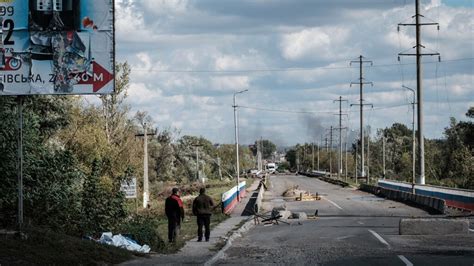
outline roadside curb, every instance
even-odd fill
[[[223,253],[232,246],[232,242],[238,238],[242,236],[242,234],[246,232],[251,229],[254,225],[253,221],[250,217],[241,227],[232,233],[232,235],[227,238],[225,246],[220,250],[210,259],[206,262],[205,261],[204,265],[209,266],[214,264],[217,260],[221,259],[225,254]]]

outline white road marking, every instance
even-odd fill
[[[470,232],[474,232],[474,229],[469,229]],[[474,264],[472,265],[474,266]]]
[[[362,221],[358,221],[358,224],[363,225],[364,223]]]
[[[381,236],[374,231],[369,229],[367,230],[374,235],[380,242],[390,248],[390,247],[389,243],[384,240]]]
[[[413,265],[406,257],[402,255],[398,255],[398,258],[405,263],[406,266],[413,266]]]
[[[339,241],[347,239],[352,237],[355,235],[350,235],[346,236],[338,237],[337,240]]]
[[[322,198],[324,199],[332,204],[336,207],[342,210],[343,210],[343,208],[339,206],[339,205],[325,197]]]

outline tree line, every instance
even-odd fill
[[[474,189],[474,122],[474,107],[470,107],[466,114],[467,121],[457,121],[451,117],[449,125],[445,128],[443,138],[437,139],[425,139],[425,152],[426,184],[446,186],[457,188]],[[366,137],[365,146],[365,169],[371,178],[380,178],[384,177],[383,160],[383,149],[385,145],[385,178],[402,181],[412,182],[412,137],[413,131],[401,123],[395,123],[390,127],[378,130],[375,136]],[[287,152],[286,156],[291,168],[295,170],[299,169],[303,171],[318,170],[317,161],[319,149],[319,170],[337,172],[338,164],[338,148],[334,147],[318,146],[311,143],[298,144]],[[359,140],[347,147],[347,155],[343,145],[343,172],[341,177],[345,177],[347,171],[348,178],[354,178],[356,174],[356,159],[357,161],[357,172],[360,173],[360,156],[361,144]]]
[[[153,129],[153,121],[147,113],[143,112],[132,113],[127,101],[127,91],[129,86],[131,69],[127,63],[117,63],[116,68],[116,86],[114,94],[101,96],[89,102],[91,98],[75,96],[32,96],[24,97],[23,114],[24,118],[23,135],[24,157],[24,212],[26,225],[42,226],[70,234],[81,236],[97,232],[120,230],[132,218],[132,213],[120,189],[121,182],[138,176],[140,189],[142,187],[143,161],[143,139],[136,136],[144,131],[144,124]],[[161,192],[163,183],[185,184],[197,181],[196,177],[211,179],[231,179],[235,174],[235,146],[230,144],[216,145],[203,137],[189,136],[181,136],[179,130],[161,126],[148,140],[150,193],[152,198]],[[0,223],[2,227],[14,226],[17,221],[18,186],[17,175],[18,104],[16,97],[1,96],[0,101],[0,170],[2,178],[0,189]],[[240,169],[248,169],[254,167],[255,161],[253,153],[249,147],[240,147]],[[196,149],[199,149],[200,162],[196,162]]]

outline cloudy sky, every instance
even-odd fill
[[[128,61],[133,70],[128,100],[134,111],[147,111],[159,128],[173,127],[181,130],[181,134],[201,135],[216,143],[232,143],[234,138],[232,99],[235,91],[249,89],[236,97],[239,107],[240,137],[242,143],[250,143],[261,137],[270,139],[281,146],[318,140],[325,129],[338,124],[338,104],[333,101],[341,96],[349,102],[344,104],[344,126],[358,131],[359,117],[357,106],[349,106],[359,102],[359,87],[349,85],[359,80],[358,64],[349,65],[361,55],[374,62],[365,66],[364,75],[374,86],[365,86],[365,103],[373,103],[373,109],[368,105],[364,120],[375,130],[399,122],[411,126],[411,94],[401,86],[416,88],[414,57],[403,57],[398,62],[397,55],[401,52],[411,52],[415,43],[414,27],[402,27],[397,31],[397,23],[411,23],[415,10],[414,0],[160,0],[116,0],[116,45],[118,61]],[[474,105],[474,29],[473,0],[422,0],[423,22],[440,22],[440,32],[434,26],[423,27],[422,38],[426,53],[441,52],[441,62],[435,57],[424,57],[425,123],[425,135],[430,138],[440,138],[451,117],[463,119],[468,108]]]

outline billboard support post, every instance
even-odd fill
[[[17,142],[18,140],[18,162],[17,160],[18,180],[18,228],[21,233],[23,225],[23,100],[24,96],[18,96],[18,135]]]

